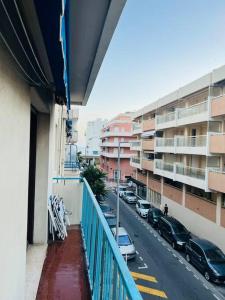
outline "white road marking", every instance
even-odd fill
[[[136,253],[137,254],[139,255],[139,252],[137,250]]]
[[[199,277],[195,274],[194,273],[194,277],[199,280]]]
[[[187,265],[186,268],[188,271],[192,271],[191,270]]]
[[[222,300],[215,294],[212,295],[218,300]]]
[[[202,285],[208,290],[209,289],[207,285],[205,284]]]
[[[142,261],[143,261],[143,258],[141,257],[138,258]]]
[[[145,262],[143,267],[138,267],[138,269],[147,269],[148,268],[147,263],[146,265]]]
[[[178,257],[177,256],[174,252],[173,255],[174,257]]]
[[[181,264],[185,264],[184,263],[180,258],[179,261]]]

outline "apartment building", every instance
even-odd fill
[[[141,189],[145,191],[144,196],[156,206],[168,204],[170,214],[179,219],[195,234],[211,240],[225,250],[224,236],[225,232],[225,126],[225,65],[182,87],[170,94],[137,111],[133,121],[133,136],[136,140],[132,145],[131,149],[136,148],[136,155],[131,158],[130,164],[135,169],[132,178]]]
[[[102,142],[101,145],[101,149],[100,166],[103,171],[106,172],[109,180],[116,180],[118,172],[118,149],[120,144],[120,160],[121,180],[125,180],[127,176],[130,176],[132,172],[132,168],[130,165],[130,159],[133,152],[130,148],[130,142],[132,139],[132,113],[129,112],[120,114],[107,123],[103,128],[101,138]]]
[[[100,67],[125,3],[125,1],[105,1],[103,5],[98,1],[63,1],[59,0],[51,1],[23,0],[25,1],[2,1],[0,5],[0,112],[0,134],[1,138],[0,159],[0,183],[2,216],[0,221],[1,235],[0,260],[1,271],[0,276],[0,299],[11,300],[35,299],[35,294],[39,281],[37,265],[41,272],[48,241],[48,200],[53,191],[53,177],[59,174],[58,167],[60,159],[57,159],[57,147],[61,142],[59,135],[61,130],[57,123],[56,104],[67,105],[68,111],[71,104],[78,105],[86,105]],[[27,282],[32,284],[32,297],[26,297]],[[26,265],[29,256],[31,265],[36,263],[31,272],[27,272]],[[80,213],[80,206],[75,206],[75,212]],[[39,256],[40,249],[44,249],[44,254]]]
[[[104,120],[99,118],[99,119],[94,120],[87,123],[86,134],[85,132],[86,137],[86,141],[85,156],[89,156],[98,157],[100,156],[100,152],[101,148],[100,149],[101,142],[101,138],[102,130],[104,126],[107,122],[107,120]]]

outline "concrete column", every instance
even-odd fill
[[[221,203],[222,197],[221,193],[218,193],[217,195],[216,210],[216,223],[219,227],[221,223]]]
[[[47,204],[48,198],[48,175],[49,153],[49,134],[50,116],[47,114],[43,114],[39,113],[37,119],[37,141],[36,164],[35,192],[34,224],[34,228],[33,239],[34,243],[38,243],[39,244],[43,243],[47,243],[48,218]]]
[[[182,193],[182,206],[186,207],[185,206],[185,202],[186,192],[186,186],[187,185],[183,184]]]
[[[164,177],[161,177],[161,195],[163,195],[163,189],[164,181]]]
[[[150,201],[149,192],[149,187],[148,189],[149,181],[149,171],[147,171],[147,179],[146,183],[147,195],[147,200]]]

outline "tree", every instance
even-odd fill
[[[106,178],[106,174],[99,169],[92,165],[89,165],[81,174],[81,176],[85,178],[89,184],[97,200],[100,201],[101,198],[105,196],[106,196],[107,192],[106,185],[104,179]]]
[[[80,164],[83,160],[83,158],[81,154],[82,154],[81,151],[78,151],[77,154],[77,159]]]

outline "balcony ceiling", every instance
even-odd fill
[[[69,48],[69,74],[70,94],[71,104],[86,105],[87,101],[92,89],[99,70],[110,42],[123,8],[125,4],[126,0],[79,0],[75,1],[69,1],[69,39],[70,43]]]

